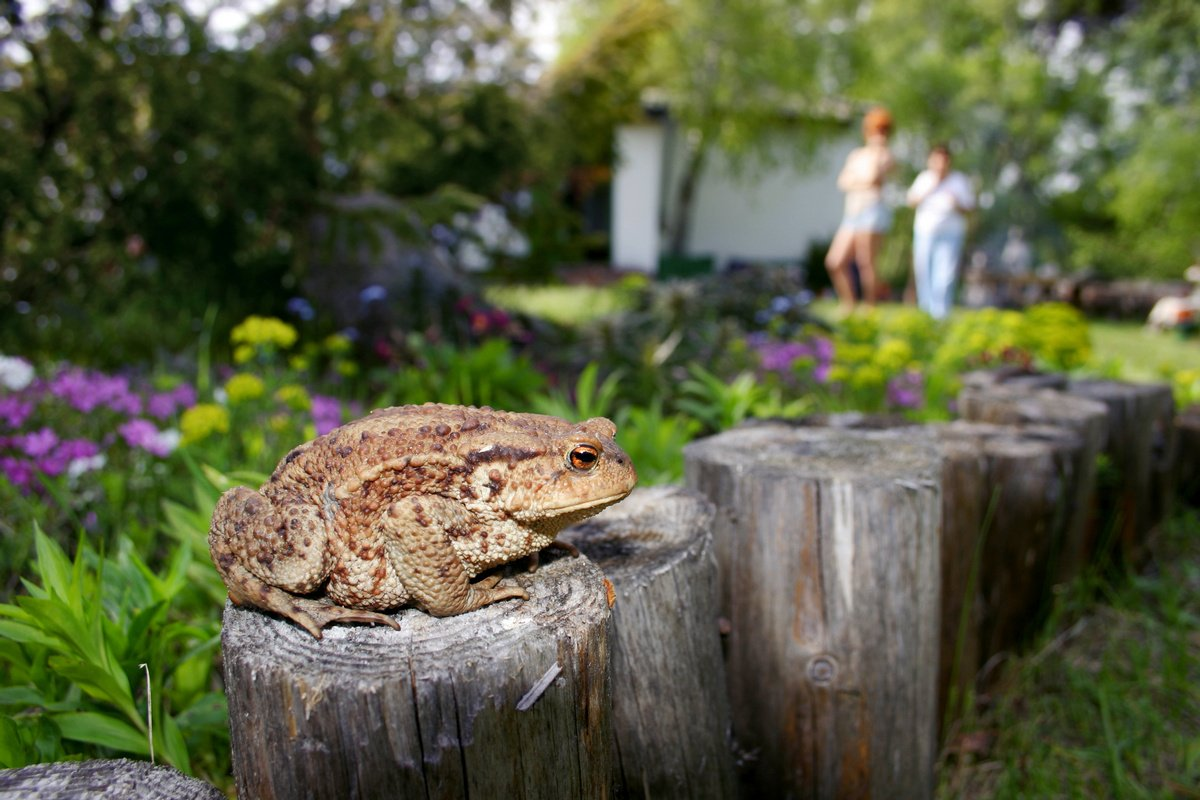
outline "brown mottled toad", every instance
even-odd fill
[[[499,576],[470,581],[488,569],[537,552],[552,543],[560,530],[628,496],[638,478],[629,457],[614,444],[615,425],[602,417],[575,424],[553,417],[447,405],[430,404],[383,409],[291,450],[259,492],[241,486],[223,493],[214,512],[209,539],[211,554],[235,604],[261,607],[289,618],[320,639],[322,627],[334,622],[398,623],[378,611],[410,604],[438,617],[459,614],[504,599],[529,597],[520,586],[500,584]]]

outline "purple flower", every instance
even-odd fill
[[[131,419],[118,427],[118,432],[130,447],[139,448],[161,458],[168,456],[173,448],[170,441],[163,435],[153,423],[144,419]]]
[[[9,482],[21,489],[26,489],[30,487],[34,478],[34,472],[33,465],[29,461],[11,456],[0,457],[0,471]]]
[[[834,344],[832,339],[817,336],[812,338],[813,351],[815,358],[821,363],[827,365],[833,360],[835,349]]]
[[[28,456],[35,459],[48,456],[60,441],[57,435],[50,427],[43,427],[42,429],[17,438],[17,447]]]
[[[768,342],[763,344],[758,348],[762,366],[766,370],[781,372],[789,371],[798,359],[811,357],[812,353],[808,346],[802,343],[794,342]]]
[[[327,433],[340,425],[342,421],[342,411],[340,402],[337,398],[320,395],[312,395],[312,412],[315,428],[318,435]]]
[[[33,403],[14,396],[0,397],[0,420],[6,423],[11,428],[20,428],[32,414],[34,407]]]
[[[888,383],[887,390],[887,399],[890,407],[914,409],[922,407],[924,400],[924,375],[918,371],[910,370],[892,378]]]
[[[190,384],[183,384],[167,392],[152,393],[146,401],[146,412],[151,416],[157,419],[164,419],[171,416],[181,409],[185,409],[195,405],[197,397],[195,389]]]
[[[78,411],[88,413],[102,406],[107,406],[117,412],[132,415],[141,413],[142,402],[140,397],[130,391],[128,378],[118,376],[108,376],[101,373],[91,373],[78,369],[70,369],[60,373],[50,381],[49,389],[51,394],[63,400]]]

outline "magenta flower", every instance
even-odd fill
[[[316,433],[321,436],[337,427],[342,423],[342,410],[340,401],[336,398],[322,395],[312,395],[312,412]]]
[[[186,383],[170,391],[154,393],[149,396],[146,403],[146,411],[149,415],[158,419],[166,419],[178,411],[195,405],[197,397],[195,389]]]
[[[13,485],[21,489],[27,489],[32,485],[34,478],[34,469],[32,463],[27,460],[11,456],[0,457],[0,473]]]
[[[887,399],[890,406],[897,408],[917,409],[924,405],[924,376],[920,371],[910,370],[894,377],[888,382],[887,391]]]
[[[17,447],[28,456],[35,459],[48,456],[59,443],[59,439],[56,433],[49,427],[44,427],[40,430],[17,437]]]
[[[0,420],[12,428],[20,428],[32,414],[35,406],[32,402],[13,396],[0,397]]]
[[[144,419],[132,419],[118,426],[118,432],[130,447],[142,449],[160,458],[168,456],[173,448],[171,443],[153,423]]]

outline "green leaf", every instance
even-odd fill
[[[25,747],[17,725],[9,716],[0,716],[0,768],[7,769],[25,766],[27,762]]]
[[[145,734],[124,721],[105,714],[93,712],[77,712],[57,715],[51,717],[58,726],[63,738],[98,745],[141,756],[149,756],[149,744]]]
[[[191,775],[189,754],[186,743],[179,725],[175,719],[168,715],[163,715],[155,718],[156,730],[161,731],[156,738],[161,744],[163,757],[173,766]]]
[[[0,706],[34,706],[39,707],[44,706],[45,702],[42,693],[32,688],[24,686],[8,686],[0,689]]]
[[[37,571],[41,577],[44,588],[65,601],[72,595],[72,565],[59,545],[43,533],[39,525],[35,524],[35,539]]]
[[[60,640],[46,635],[43,631],[30,625],[13,621],[0,620],[0,637],[26,644],[36,644],[55,649],[60,648]]]

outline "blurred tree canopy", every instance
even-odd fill
[[[304,223],[329,195],[377,189],[401,196],[426,195],[448,185],[488,198],[555,171],[556,148],[535,146],[544,128],[531,107],[533,57],[513,28],[511,2],[456,3],[445,0],[281,0],[235,33],[214,33],[210,21],[172,0],[135,0],[118,10],[106,0],[57,0],[34,16],[14,2],[0,4],[0,125],[5,141],[0,160],[0,350],[30,354],[86,353],[95,360],[179,349],[196,338],[207,308],[218,308],[226,327],[248,312],[280,311],[302,272]]]
[[[615,122],[640,118],[645,100],[663,98],[673,120],[686,129],[691,159],[680,194],[701,175],[710,146],[718,145],[735,156],[766,157],[765,143],[786,124],[800,155],[811,150],[813,138],[851,130],[857,113],[876,103],[890,107],[898,121],[897,149],[913,170],[920,168],[928,145],[946,140],[956,152],[956,166],[978,179],[984,204],[979,239],[996,247],[1010,225],[1022,226],[1037,245],[1041,259],[1111,275],[1175,277],[1200,256],[1200,228],[1195,223],[1200,196],[1200,161],[1188,152],[1200,121],[1196,44],[1200,39],[1200,4],[1187,0],[977,0],[968,4],[939,0],[814,0],[810,1],[612,0],[576,4],[577,36],[554,76],[559,95],[586,109],[578,118],[602,119],[604,107]],[[686,218],[667,225],[677,248],[686,232]],[[835,130],[818,122],[833,118],[848,123]]]
[[[1200,105],[1200,5],[1190,0],[981,0],[964,5],[935,0],[556,0],[571,13],[562,56],[544,78],[515,20],[537,0],[277,0],[234,32],[213,24],[225,6],[170,0],[47,0],[36,5],[0,1],[0,352],[85,354],[99,363],[178,350],[195,340],[210,309],[220,311],[219,329],[249,312],[279,312],[304,275],[306,222],[332,196],[372,190],[413,199],[430,227],[471,202],[523,196],[521,227],[534,239],[531,253],[541,271],[573,256],[577,214],[563,202],[572,166],[611,164],[613,125],[642,117],[647,103],[662,105],[687,133],[688,158],[668,234],[677,248],[686,240],[690,199],[714,146],[747,163],[770,163],[770,139],[785,125],[801,161],[821,139],[855,130],[858,113],[875,102],[890,106],[898,120],[897,150],[912,169],[920,165],[929,142],[951,141],[959,167],[978,178],[984,203],[979,241],[995,241],[1011,225],[1024,226],[1043,259],[1114,275],[1176,276],[1200,254],[1200,161],[1193,152]]]

